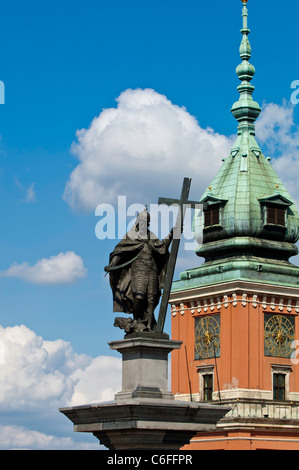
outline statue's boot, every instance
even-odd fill
[[[142,319],[143,315],[144,298],[135,297],[134,302],[132,309],[133,317],[134,315],[134,320],[138,320]]]
[[[156,323],[156,321],[154,315],[154,308],[155,308],[154,304],[150,304],[148,305],[147,318],[147,326],[149,330],[152,330],[154,327]]]

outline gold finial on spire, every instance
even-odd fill
[[[241,0],[244,5],[246,5],[248,1],[249,0]]]

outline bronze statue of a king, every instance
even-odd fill
[[[109,265],[104,268],[106,272],[110,274],[110,284],[113,294],[113,312],[133,313],[133,318],[116,318],[114,325],[124,329],[126,333],[146,331],[153,331],[156,323],[154,311],[159,302],[160,297],[164,282],[169,255],[169,247],[173,237],[173,229],[164,240],[160,240],[156,235],[149,230],[150,216],[146,208],[137,217],[133,227],[123,238],[117,245],[112,253],[110,254]]]

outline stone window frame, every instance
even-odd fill
[[[212,393],[212,401],[213,399],[214,390],[215,382],[215,365],[203,365],[201,366],[197,366],[197,372],[199,375],[199,401],[204,402],[204,376],[209,375],[213,376],[212,377],[212,382],[213,386]]]
[[[274,375],[276,374],[280,374],[285,376],[285,398],[284,402],[290,400],[290,374],[292,371],[292,367],[291,365],[281,364],[271,364],[271,379],[273,399],[274,401]]]

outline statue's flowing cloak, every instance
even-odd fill
[[[118,256],[117,265],[122,267],[118,269],[114,269],[109,272],[110,278],[110,283],[113,294],[113,312],[118,312],[131,313],[134,300],[131,283],[131,265],[143,248],[145,243],[149,243],[152,249],[152,253],[156,263],[158,272],[159,290],[157,297],[156,305],[158,304],[162,289],[163,289],[169,255],[169,251],[165,242],[160,240],[150,231],[148,239],[142,239],[133,227],[117,245],[114,250],[110,255],[109,265],[113,264],[113,259]]]

